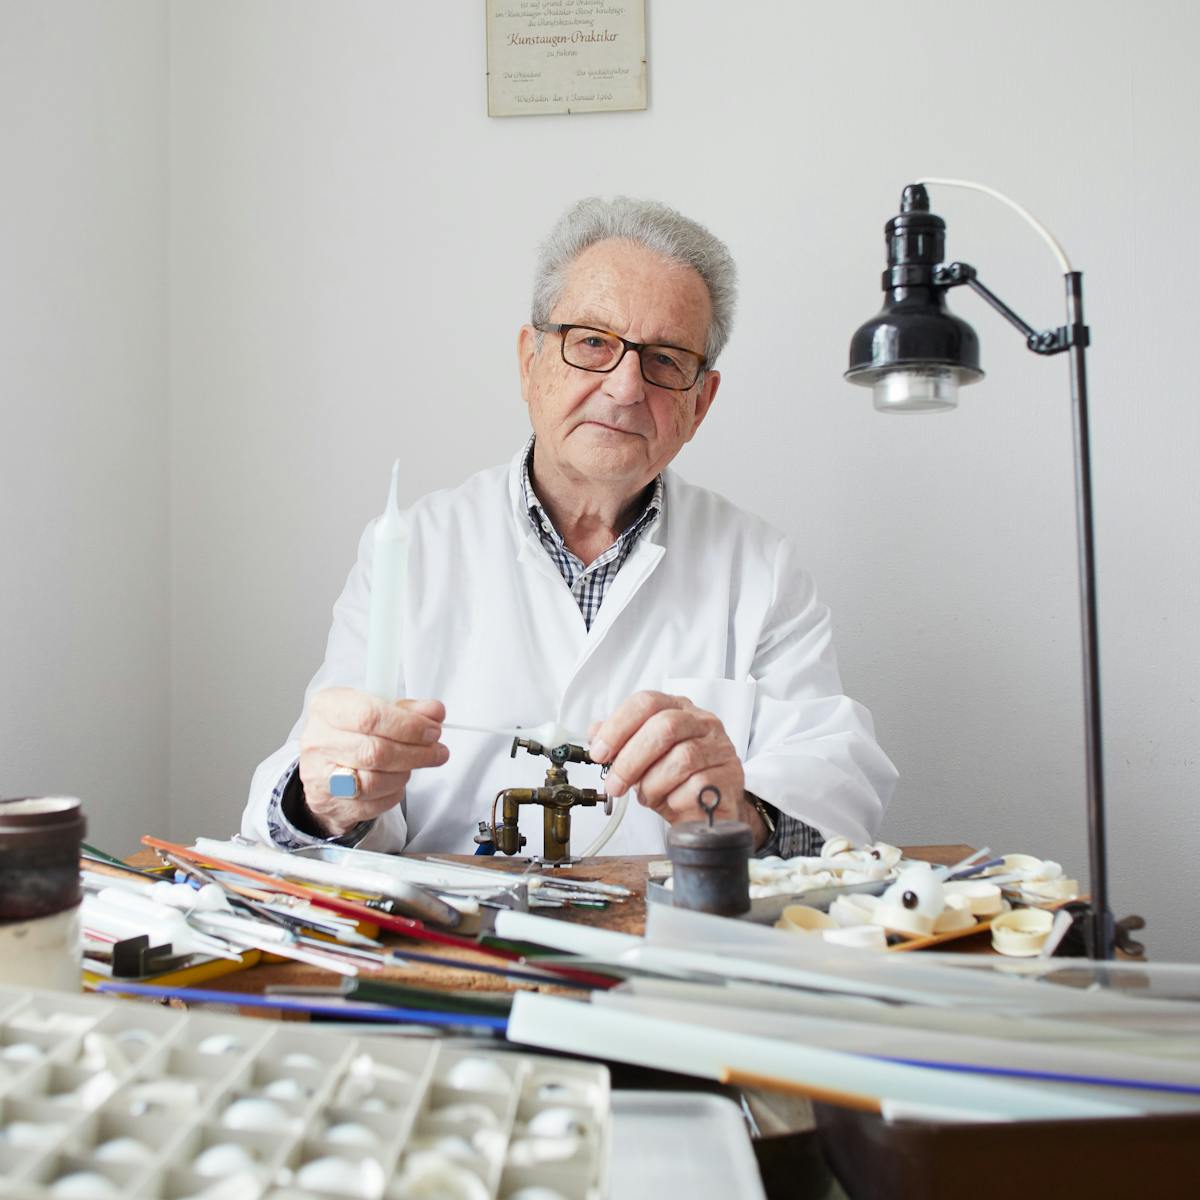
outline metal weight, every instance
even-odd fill
[[[673,865],[673,905],[677,907],[726,916],[737,916],[750,910],[748,861],[753,849],[753,834],[749,826],[739,821],[715,821],[715,815],[720,803],[720,790],[710,784],[700,790],[697,802],[706,819],[684,822],[672,827],[668,835],[668,854]],[[710,792],[715,798],[711,805],[705,803],[705,798]]]

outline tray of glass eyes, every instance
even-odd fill
[[[758,924],[773,924],[778,921],[787,907],[801,904],[826,911],[838,897],[850,895],[880,896],[889,884],[885,881],[870,881],[852,884],[821,886],[805,890],[762,896],[752,896],[750,909],[736,918]],[[665,882],[650,881],[647,886],[646,898],[648,903],[673,905],[674,892]]]
[[[826,842],[819,856],[751,858],[748,863],[750,907],[740,918],[754,923],[771,924],[779,920],[785,908],[798,904],[826,910],[838,897],[856,895],[879,896],[896,878],[901,862],[901,850],[882,842],[856,848],[846,838],[834,838]],[[649,903],[673,904],[673,893],[670,881],[673,865],[668,861],[651,863],[646,897]]]
[[[451,1200],[599,1200],[607,1194],[612,1102],[606,1067],[420,1038],[357,1036],[303,1025],[168,1009],[129,1001],[0,988],[0,1197],[148,1200],[348,1200],[403,1200],[436,1195]]]

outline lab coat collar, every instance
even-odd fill
[[[511,514],[511,529],[518,561],[552,578],[561,578],[557,568],[545,551],[531,526],[524,504],[522,480],[527,443],[520,448],[510,462],[508,474],[508,485]]]
[[[653,572],[665,553],[665,540],[669,519],[673,472],[663,471],[664,489],[661,509],[658,516],[642,534],[609,587],[591,628],[583,638],[572,674],[577,674],[604,639],[630,601]],[[532,527],[525,509],[522,481],[527,442],[510,460],[508,475],[511,527],[517,559],[520,563],[562,583],[562,577]]]
[[[561,578],[557,568],[546,552],[531,524],[525,505],[523,478],[525,460],[529,445],[528,439],[510,460],[508,471],[508,488],[514,540],[514,549],[519,561],[533,565],[545,574]],[[662,547],[665,543],[665,532],[669,498],[675,476],[673,471],[666,469],[662,472],[664,486],[658,516],[638,538],[639,545],[649,543]],[[634,548],[630,559],[638,557],[638,547]],[[631,564],[627,561],[618,576]],[[661,549],[655,560],[661,556]]]

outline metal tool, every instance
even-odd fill
[[[606,815],[612,814],[612,799],[605,794],[589,788],[578,788],[570,785],[565,768],[566,762],[594,763],[584,746],[568,743],[548,748],[539,742],[518,737],[513,740],[510,757],[515,757],[520,748],[532,755],[548,757],[551,761],[543,787],[504,789],[497,793],[492,806],[491,827],[496,848],[508,856],[518,853],[528,840],[519,832],[519,810],[521,805],[536,804],[543,806],[543,852],[538,861],[544,864],[560,866],[580,861],[570,855],[571,809],[577,806],[603,806]],[[502,820],[497,825],[496,808],[502,804]]]
[[[152,946],[147,935],[142,934],[116,941],[111,946],[111,973],[113,978],[140,978],[164,973],[181,968],[192,961],[192,954],[176,954],[170,944]]]
[[[303,913],[281,909],[268,902],[253,900],[226,885],[223,881],[196,864],[188,862],[167,852],[159,851],[159,857],[175,866],[177,876],[182,875],[195,883],[213,885],[221,889],[233,911],[247,913],[260,920],[287,930],[296,935],[311,932],[323,934],[340,942],[346,942],[359,947],[380,948],[382,943],[360,934],[354,924],[334,919],[326,919],[330,915],[311,912]],[[295,904],[294,898],[280,897],[291,900]]]
[[[532,862],[518,875],[488,867],[467,866],[448,858],[430,855],[422,860],[400,860],[412,865],[424,866],[428,864],[453,869],[458,879],[466,879],[476,887],[508,888],[510,884],[499,882],[503,880],[525,880],[540,890],[549,886],[559,890],[601,893],[607,898],[626,899],[635,893],[623,885],[603,882],[598,880],[573,878],[567,875],[546,875],[532,872],[536,862]],[[466,890],[467,884],[452,882],[448,879],[444,886],[439,885],[438,891]]]
[[[416,884],[397,881],[387,881],[386,891],[380,893],[393,903],[395,912],[429,923],[451,929],[457,927],[462,919],[458,910],[441,900],[430,891]],[[313,860],[341,867],[358,869],[357,852],[351,848],[331,846],[310,846],[291,852],[294,858]],[[345,880],[353,891],[354,876],[348,874]]]
[[[382,929],[403,934],[420,941],[476,951],[480,954],[511,961],[519,956],[513,953],[482,946],[472,939],[432,929],[420,922],[409,918],[378,913],[361,904],[299,885],[288,879],[235,862],[207,849],[191,848],[145,835],[141,843],[154,849],[171,853],[187,861],[201,861],[220,871],[232,872],[259,883],[268,883],[272,889],[306,899],[316,906],[367,921]],[[569,978],[586,986],[610,986],[610,981],[568,968],[555,967],[556,982]],[[257,858],[265,854],[269,859],[272,852],[235,843],[216,843],[208,839],[198,839],[198,844],[228,847],[228,853]]]

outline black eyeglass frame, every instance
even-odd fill
[[[640,372],[644,381],[652,386],[670,390],[683,392],[693,388],[707,368],[707,358],[688,348],[668,343],[640,343],[624,338],[610,330],[574,323],[546,323],[533,325],[534,330],[544,333],[558,333],[562,338],[560,345],[560,354],[564,363],[574,368],[592,373],[610,373],[616,369],[630,350],[637,352]],[[569,361],[565,354],[566,343],[565,334],[572,330],[584,330],[616,339],[623,345],[622,353],[610,367],[604,368],[585,367]],[[697,370],[691,382],[683,386],[674,386],[663,384],[648,378],[641,351],[655,347],[679,351],[699,359]]]

